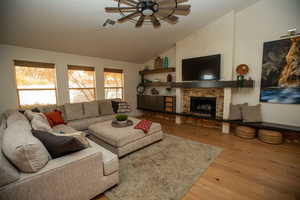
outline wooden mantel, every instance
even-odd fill
[[[147,87],[156,87],[163,86],[173,88],[254,88],[254,81],[252,80],[245,80],[243,83],[243,85],[241,87],[238,83],[238,81],[203,81],[183,82],[162,82],[148,83],[144,83],[144,86]]]

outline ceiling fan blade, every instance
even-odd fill
[[[122,12],[126,11],[133,12],[137,9],[134,7],[119,7],[121,8],[115,7],[106,7],[105,10],[106,12],[111,13],[119,13],[121,9]]]
[[[163,5],[164,4],[165,5],[174,3],[174,1],[172,0],[157,0],[157,3],[159,3],[159,5]],[[188,2],[188,0],[177,0],[177,4]]]
[[[140,28],[143,24],[145,19],[145,17],[143,14],[139,19],[136,24],[136,28]]]
[[[114,0],[114,1],[122,3],[120,4],[125,4],[131,6],[135,6],[136,4],[135,3],[131,3],[127,0]]]
[[[160,12],[166,12],[166,15],[168,11],[169,13],[174,10],[174,13],[172,14],[178,15],[182,15],[186,16],[190,14],[191,10],[190,9],[186,9],[181,7],[179,8],[174,8],[176,9],[169,7],[162,7],[158,10],[160,10]]]
[[[181,15],[186,16],[190,14],[191,10],[189,9],[187,10],[175,10],[174,13],[176,15]]]
[[[140,2],[133,0],[126,0],[127,2],[135,4],[138,4]]]
[[[140,16],[140,12],[136,12],[131,14],[130,14],[119,19],[118,20],[119,23],[123,23],[129,21],[129,20],[138,16]]]
[[[177,10],[190,10],[191,6],[192,5],[177,5],[177,7],[176,8],[172,7],[159,7],[159,9],[165,9],[174,10],[172,9]]]
[[[158,19],[153,15],[152,14],[151,19],[152,23],[154,27],[155,28],[159,28],[161,24],[160,23]]]
[[[171,24],[175,24],[178,23],[179,18],[173,15],[170,16],[162,14],[163,13],[156,13],[157,16],[161,19]]]

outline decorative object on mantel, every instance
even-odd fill
[[[169,74],[167,76],[167,82],[172,82],[172,76],[173,75]]]
[[[245,64],[242,64],[238,65],[236,69],[236,73],[238,74],[237,79],[238,82],[237,83],[239,87],[243,87],[245,78],[245,75],[248,74],[249,70],[249,66]]]
[[[155,88],[152,88],[151,90],[151,94],[154,95],[159,95],[159,91]]]
[[[143,83],[141,83],[137,86],[136,90],[139,95],[143,95],[145,91],[145,88]]]
[[[168,68],[169,66],[169,59],[166,55],[163,59],[163,68]]]
[[[157,57],[155,60],[154,67],[156,69],[164,68],[163,67],[163,59],[161,57]]]
[[[151,81],[154,83],[157,83],[162,81],[159,79],[155,79]]]
[[[261,81],[261,88],[260,101],[268,103],[289,104],[300,104],[300,98],[299,100],[300,92],[300,50],[299,52],[300,44],[300,37],[291,37],[293,38],[268,42],[264,43],[263,58]]]
[[[119,23],[131,22],[135,23],[135,27],[138,28],[142,27],[145,24],[152,24],[154,28],[159,28],[161,25],[160,19],[161,20],[173,25],[177,23],[179,18],[175,15],[180,15],[187,16],[190,12],[191,5],[179,5],[189,0],[133,0],[112,0],[119,3],[117,7],[105,7],[105,11],[109,13],[121,13],[122,18],[118,19]]]

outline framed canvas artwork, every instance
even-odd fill
[[[296,37],[298,38],[286,39],[264,43],[263,56],[262,72],[261,79],[261,84],[260,101],[268,103],[289,104],[300,104],[300,37]]]

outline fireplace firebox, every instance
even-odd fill
[[[190,97],[190,112],[198,115],[206,117],[215,118],[216,116],[216,98],[212,97]]]

